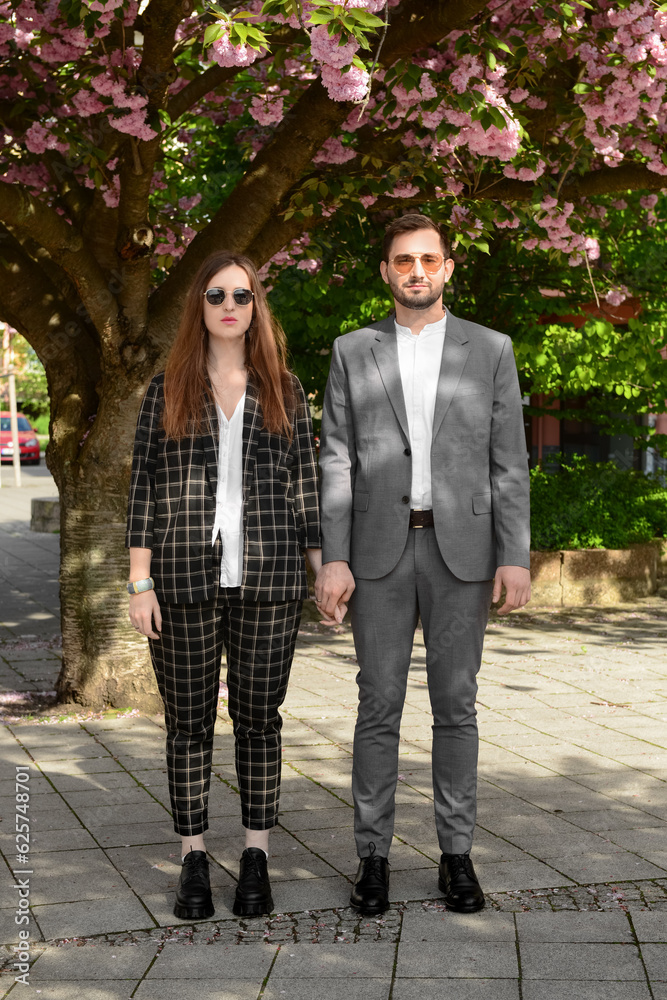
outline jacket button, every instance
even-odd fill
[[[410,497],[408,496],[404,496],[401,498],[401,502],[404,504],[408,504],[410,501]]]
[[[406,456],[410,456],[411,454],[411,449],[408,447],[407,446],[404,450],[404,455]]]

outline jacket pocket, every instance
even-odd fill
[[[492,495],[489,491],[488,493],[484,493],[473,495],[472,502],[473,510],[474,514],[486,514],[492,512]]]
[[[359,492],[355,492],[353,496],[353,509],[357,511],[367,511],[369,504],[369,493]]]
[[[487,394],[487,389],[483,384],[468,383],[466,384],[459,384],[454,394],[453,399],[455,399],[464,396]]]

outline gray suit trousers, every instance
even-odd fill
[[[406,547],[396,567],[381,579],[356,578],[356,587],[349,605],[358,663],[359,708],[354,740],[353,793],[355,808],[355,837],[359,857],[369,854],[369,843],[375,843],[378,855],[388,856],[393,835],[400,723],[403,709],[415,629],[421,614],[426,654],[426,669],[433,720],[432,767],[436,830],[442,853],[464,853],[470,850],[475,826],[478,742],[475,702],[484,637],[493,586],[493,580],[463,582],[453,575],[442,558],[433,528],[410,529]]]

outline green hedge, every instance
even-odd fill
[[[531,515],[532,549],[539,550],[598,548],[621,549],[634,544],[648,542],[651,538],[667,536],[667,491],[656,476],[647,476],[640,472],[621,470],[612,462],[595,464],[582,456],[557,456],[554,461],[550,456],[550,472],[537,468],[531,471]]]

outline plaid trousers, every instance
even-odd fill
[[[256,830],[269,829],[277,824],[281,769],[281,718],[279,708],[285,697],[301,615],[302,601],[258,602],[240,599],[239,588],[220,589],[216,597],[198,604],[163,604],[161,640],[149,640],[153,666],[165,708],[167,768],[175,833],[194,836],[208,830],[208,804],[214,729],[218,701],[221,658],[224,649],[227,661],[228,708],[235,735],[235,755],[244,827]]]

